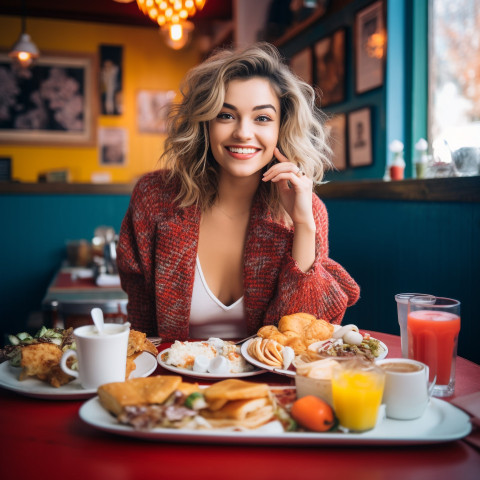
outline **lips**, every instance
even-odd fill
[[[261,149],[255,147],[249,146],[227,146],[226,149],[233,158],[240,159],[248,159],[252,157],[258,153]]]

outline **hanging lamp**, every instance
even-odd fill
[[[202,10],[207,0],[136,0],[139,8],[142,12],[158,24],[168,46],[176,50],[183,48],[189,42],[191,34],[194,30],[194,26],[192,22],[188,21],[188,18],[193,16],[197,11]]]
[[[39,57],[39,51],[36,45],[32,42],[30,35],[26,31],[26,4],[25,0],[22,0],[21,34],[9,53],[9,56],[22,67],[27,68],[31,65],[34,60]]]

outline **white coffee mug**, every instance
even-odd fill
[[[69,375],[79,378],[80,384],[86,389],[95,389],[106,383],[124,381],[126,372],[126,360],[130,327],[129,323],[121,324],[105,323],[103,334],[99,334],[94,325],[87,325],[76,328],[73,333],[77,350],[68,350],[63,354],[60,364],[63,371]],[[67,361],[71,356],[76,356],[78,360],[78,371],[70,369],[67,365]]]
[[[386,416],[390,418],[401,420],[409,420],[421,417],[425,411],[431,397],[435,383],[435,379],[429,383],[429,370],[428,366],[415,360],[402,358],[387,358],[376,362],[378,366],[382,367],[386,373],[384,390],[382,402],[386,405]]]

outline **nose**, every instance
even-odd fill
[[[233,133],[234,137],[240,140],[247,140],[251,138],[252,138],[253,134],[250,122],[248,120],[244,119],[239,121],[238,122]]]

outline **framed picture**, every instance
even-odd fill
[[[137,95],[137,119],[138,129],[140,133],[166,133],[166,122],[170,105],[171,105],[176,94],[174,91],[156,91],[140,90]]]
[[[98,137],[99,164],[103,166],[122,166],[126,165],[127,161],[128,137],[126,128],[108,127],[100,127]]]
[[[347,166],[346,131],[346,114],[338,114],[327,121],[325,125],[329,136],[328,143],[332,151],[332,161],[336,169],[340,171],[345,170]]]
[[[96,59],[95,55],[53,54],[43,53],[29,69],[19,67],[5,54],[0,54],[0,120],[0,143],[29,144],[79,145],[95,145],[95,124],[97,112],[95,73]]]
[[[123,46],[100,45],[99,49],[100,65],[100,100],[101,106],[100,111],[102,115],[121,115],[123,112]]]
[[[371,112],[370,108],[365,108],[352,112],[348,116],[348,134],[349,156],[349,163],[351,167],[358,167],[371,165],[373,163],[372,148],[371,121]]]
[[[299,52],[293,56],[290,60],[290,66],[293,72],[304,81],[309,84],[313,84],[313,76],[312,53],[312,49],[308,47]]]
[[[331,35],[320,40],[314,45],[315,73],[314,81],[321,91],[321,107],[344,101],[345,96],[345,39],[346,33],[345,29],[339,29]]]
[[[384,62],[386,51],[386,36],[384,16],[384,6],[383,1],[377,1],[357,13],[355,19],[355,60],[356,70],[355,87],[357,93],[362,93],[380,86],[383,84],[384,74]]]

